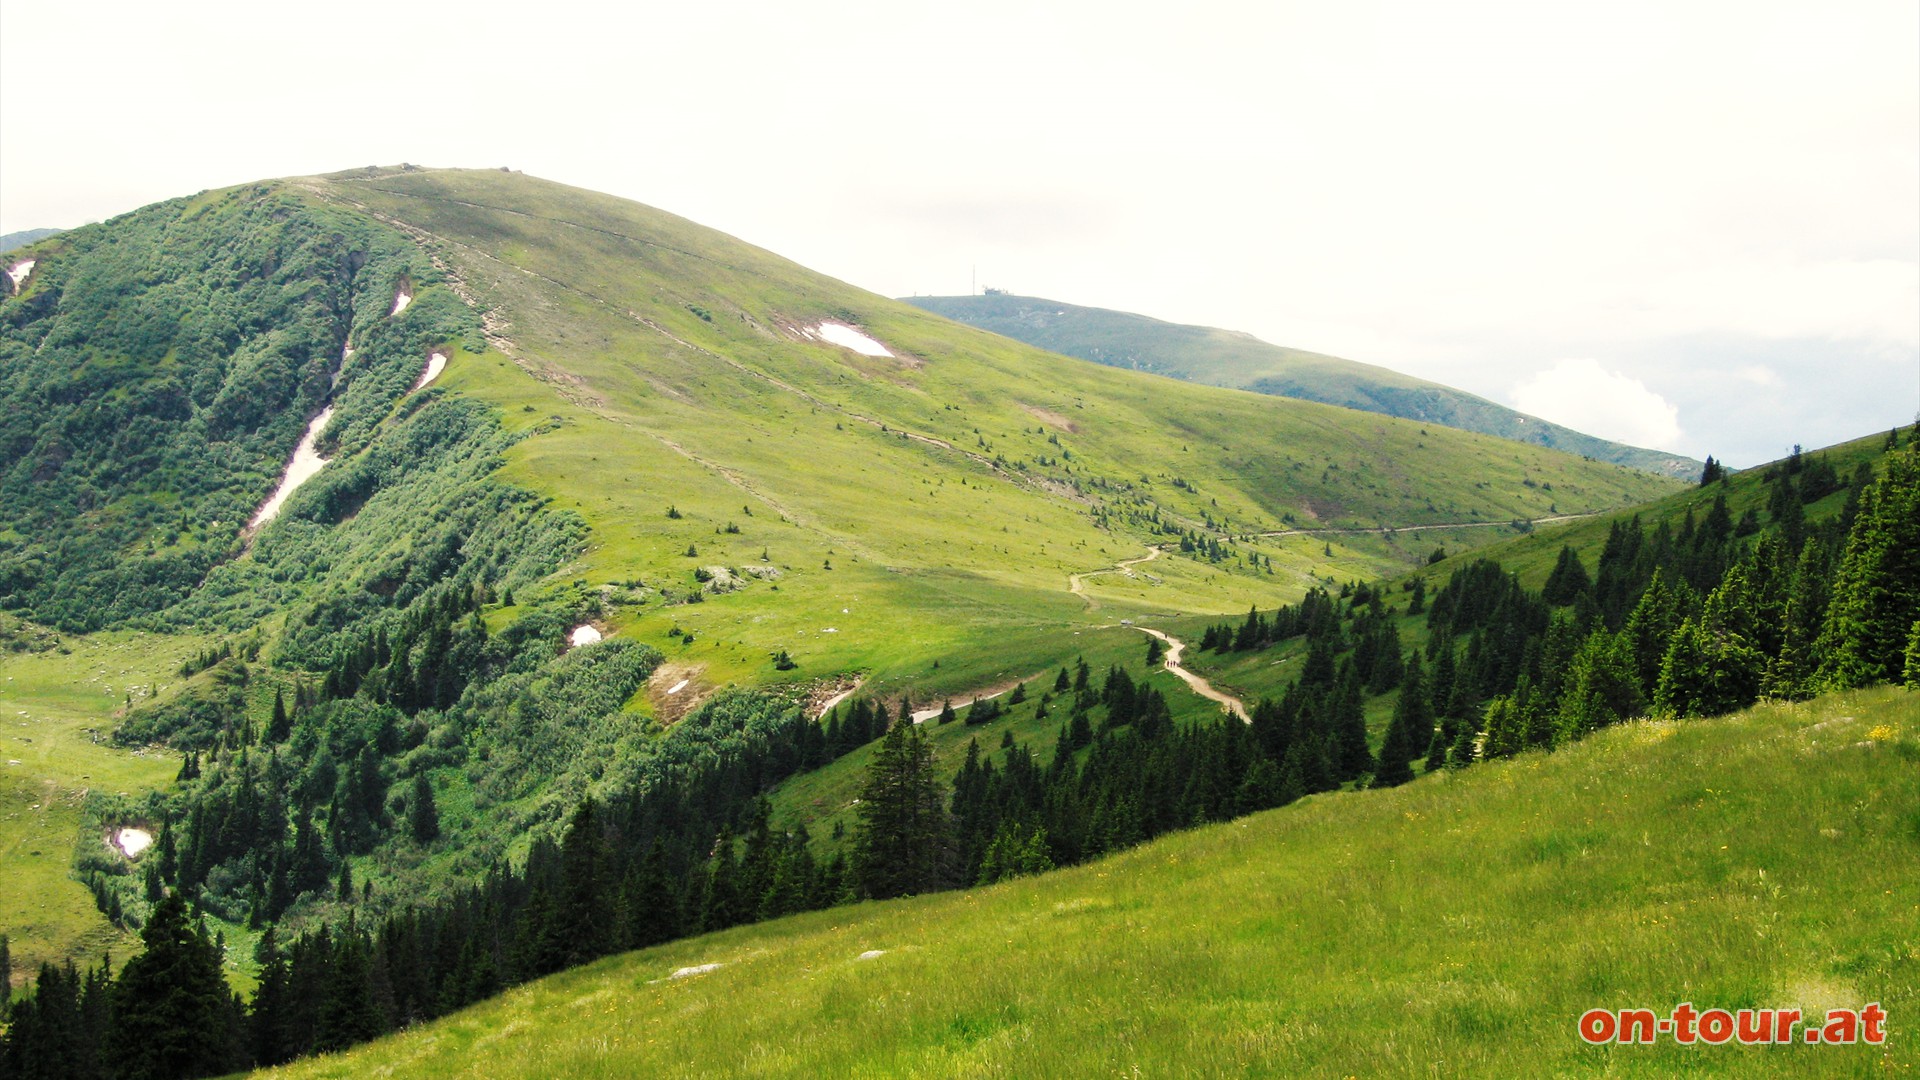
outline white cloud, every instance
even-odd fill
[[[1639,446],[1673,449],[1681,438],[1677,408],[1638,379],[1606,369],[1593,359],[1560,359],[1552,367],[1537,372],[1513,387],[1510,400],[1522,411],[1580,431]]]

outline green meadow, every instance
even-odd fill
[[[1328,794],[1238,821],[1170,836],[1096,863],[982,889],[816,912],[624,955],[540,981],[417,1030],[274,1072],[279,1076],[815,1076],[1356,1075],[1833,1076],[1904,1075],[1920,1057],[1907,1015],[1920,1006],[1920,811],[1920,702],[1910,690],[1884,689],[1756,708],[1716,720],[1624,723],[1566,748],[1431,776],[1395,791]],[[1575,1021],[1589,1007],[1669,1009],[1684,1001],[1700,1007],[1886,1008],[1891,1035],[1882,1047],[1586,1046]]]
[[[60,645],[40,651],[0,652],[0,843],[7,885],[0,889],[0,925],[8,933],[15,977],[28,977],[41,963],[71,956],[91,960],[108,951],[122,958],[138,947],[138,936],[118,930],[97,912],[91,893],[69,873],[79,844],[107,849],[106,832],[87,830],[89,805],[123,796],[137,796],[170,782],[180,766],[177,755],[115,748],[106,740],[129,698],[137,702],[182,681],[176,674],[181,661],[204,643],[194,638],[121,631],[60,639]]]

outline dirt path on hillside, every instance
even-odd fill
[[[1302,528],[1254,533],[1250,535],[1266,538],[1281,538],[1297,536],[1382,535],[1415,532],[1510,526],[1513,522],[1493,521],[1477,521],[1391,527],[1357,528]],[[1612,511],[1594,511],[1585,513],[1555,515],[1523,520],[1529,526],[1545,525],[1590,518]]]
[[[1165,668],[1177,676],[1199,695],[1222,705],[1225,711],[1241,720],[1250,722],[1249,714],[1241,700],[1215,688],[1208,680],[1183,666],[1180,660],[1186,645],[1178,639],[1160,630],[1137,625],[1133,628],[1164,642],[1168,646],[1163,659]]]
[[[1131,559],[1118,561],[1113,567],[1078,573],[1069,574],[1069,586],[1072,593],[1081,597],[1087,606],[1086,610],[1092,611],[1100,608],[1100,603],[1084,591],[1084,580],[1090,577],[1117,573],[1130,578],[1134,576],[1132,567],[1158,558],[1163,553],[1159,546],[1149,546],[1145,555]]]

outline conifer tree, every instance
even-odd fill
[[[322,1051],[341,1049],[376,1037],[388,1027],[377,1009],[370,951],[364,935],[356,929],[354,917],[350,914],[333,943],[332,962],[326,973],[316,1018],[315,1049]]]
[[[877,899],[928,892],[944,886],[949,839],[941,786],[933,771],[933,755],[919,729],[908,720],[891,726],[873,756],[859,807],[859,825],[855,839],[855,871],[863,894]]]
[[[1334,744],[1332,752],[1336,763],[1336,779],[1343,782],[1357,779],[1375,771],[1375,762],[1369,747],[1363,705],[1357,678],[1350,676],[1338,681],[1327,701],[1329,712],[1328,723]]]
[[[1662,664],[1673,636],[1687,616],[1687,608],[1691,593],[1683,585],[1678,588],[1669,585],[1665,570],[1656,569],[1647,587],[1629,615],[1624,630],[1633,659],[1635,677],[1643,696],[1651,697],[1658,682]]]
[[[1830,548],[1815,536],[1804,543],[1794,567],[1782,616],[1780,649],[1768,662],[1763,682],[1763,693],[1776,698],[1799,699],[1810,695],[1810,685],[1818,665],[1818,657],[1814,650],[1823,626],[1830,597],[1831,575]]]
[[[1825,688],[1845,689],[1898,679],[1902,673],[1906,640],[1913,621],[1920,616],[1920,450],[1912,445],[1887,455],[1885,472],[1862,493],[1859,511],[1850,529],[1833,588],[1832,598],[1816,652],[1823,657],[1817,678]]]
[[[560,848],[560,886],[554,914],[556,931],[566,950],[562,965],[581,964],[605,954],[612,946],[607,910],[611,905],[612,882],[607,841],[599,820],[597,802],[590,796],[577,805]]]
[[[1591,589],[1591,580],[1580,558],[1569,545],[1563,545],[1554,568],[1547,579],[1541,594],[1548,604],[1555,606],[1569,605]]]
[[[1502,693],[1500,697],[1486,703],[1486,742],[1480,751],[1483,757],[1511,757],[1526,747],[1526,733],[1523,716],[1513,706],[1513,700]]]
[[[439,836],[440,826],[432,784],[424,772],[415,775],[408,807],[408,818],[409,830],[416,843],[425,844]]]
[[[272,712],[266,735],[267,741],[276,744],[284,741],[290,734],[291,723],[282,691],[276,688]]]
[[[265,1066],[279,1064],[291,1058],[297,1049],[290,1044],[288,1011],[294,1006],[289,999],[291,988],[285,953],[279,948],[274,926],[269,926],[263,933],[254,953],[259,969],[258,983],[249,1010],[249,1041],[254,1065]]]
[[[1454,740],[1448,749],[1445,763],[1448,768],[1461,769],[1470,765],[1476,757],[1476,740],[1477,734],[1473,722],[1462,720],[1457,722],[1457,731]]]
[[[1421,663],[1416,655],[1408,665],[1391,721],[1383,740],[1372,785],[1377,788],[1392,787],[1412,780],[1411,762],[1432,737],[1433,715],[1427,695]]]
[[[177,892],[168,894],[154,909],[142,933],[144,951],[126,963],[114,988],[109,1049],[115,1075],[139,1080],[213,1075],[233,1070],[238,1064],[238,1038],[230,994],[223,976],[218,951],[203,929],[189,923],[185,902]]]
[[[1434,727],[1427,753],[1425,765],[1428,772],[1433,772],[1445,767],[1448,755],[1460,732],[1466,725],[1449,717],[1441,717]]]
[[[1588,637],[1574,657],[1561,699],[1556,734],[1560,741],[1577,739],[1599,728],[1638,715],[1645,703],[1634,666],[1630,644],[1626,635],[1597,630]]]

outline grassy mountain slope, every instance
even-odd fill
[[[1912,1067],[1916,1044],[1900,1018],[1918,1005],[1920,914],[1909,869],[1920,850],[1920,721],[1911,692],[1891,689],[1760,708],[1720,720],[1622,725],[1553,755],[1531,754],[1383,793],[1327,795],[1240,821],[1173,836],[1095,864],[982,890],[821,912],[630,954],[548,979],[416,1031],[275,1075],[1089,1075],[1098,1073],[1332,1075],[1859,1075]],[[1586,1047],[1574,1022],[1590,1006],[1670,1008],[1684,1000],[1701,1007],[1856,1007],[1878,1000],[1895,1020],[1885,1047]],[[670,978],[679,968],[721,964],[703,975]]]
[[[43,241],[21,294],[0,300],[0,437],[9,449],[0,548],[3,605],[70,633],[148,633],[149,656],[119,672],[121,701],[49,703],[0,685],[0,710],[58,717],[75,732],[125,731],[205,747],[240,725],[264,729],[271,699],[454,603],[466,603],[500,649],[485,677],[510,668],[537,695],[578,622],[666,654],[623,707],[595,708],[593,736],[634,755],[694,703],[727,684],[824,689],[864,676],[869,691],[928,699],[1057,666],[1087,647],[1076,634],[1143,612],[1229,613],[1293,598],[1329,575],[1375,578],[1418,557],[1382,539],[1252,535],[1301,527],[1509,521],[1634,504],[1672,487],[1644,473],[1436,427],[1083,365],[856,290],[728,237],[636,204],[504,172],[396,169],[252,184],[175,200]],[[395,720],[384,701],[334,731],[297,731],[288,753],[402,727],[434,753],[388,756],[383,783],[428,768],[446,796],[444,837],[425,855],[393,839],[355,868],[385,902],[519,850],[593,783],[620,783],[619,763],[595,755],[511,778],[489,741],[539,739],[524,717],[561,715],[477,693],[456,723],[446,683]],[[171,798],[166,760],[90,742],[81,756],[25,755],[8,789],[8,821],[29,822],[41,806],[93,807],[91,820],[153,820]],[[258,656],[242,717],[197,715],[178,664],[217,642]],[[22,958],[65,954],[112,936],[81,890],[51,875],[21,903],[57,913]],[[255,535],[243,529],[322,401],[336,408],[318,448],[333,460]],[[1085,577],[1185,531],[1223,537],[1220,559],[1166,555],[1146,575]],[[825,320],[861,327],[896,355],[870,358],[807,334]],[[336,764],[301,759],[321,815]],[[102,805],[95,779],[122,775],[128,801]],[[414,388],[432,352],[450,358],[432,387]],[[97,872],[128,887],[133,867],[120,862]]]
[[[789,648],[808,677],[843,670],[925,672],[906,657],[943,658],[941,683],[964,688],[986,646],[1050,634],[1086,606],[1066,589],[1068,576],[1137,554],[1149,518],[1241,535],[1301,524],[1385,524],[1526,518],[1624,504],[1663,490],[1642,475],[1527,448],[1335,410],[1160,382],[1068,362],[844,286],[742,243],[639,205],[502,172],[447,170],[334,177],[306,185],[323,200],[366,209],[423,233],[460,279],[502,317],[495,340],[512,354],[449,369],[447,389],[487,401],[508,416],[555,416],[561,421],[508,453],[502,476],[583,515],[594,539],[573,572],[592,583],[629,578],[684,591],[696,567],[773,565],[780,594],[757,584],[696,610],[652,604],[617,613],[610,622],[681,657],[663,632],[678,622],[700,634],[683,659],[712,682],[764,678],[768,650]],[[1298,592],[1307,577],[1245,574],[1172,560],[1158,603],[1193,610],[1235,611],[1255,596]],[[861,327],[900,357],[871,359],[799,333],[828,319]]]
[[[1698,476],[1702,463],[1683,456],[1611,442],[1518,412],[1471,394],[1373,365],[1269,344],[1248,334],[1208,327],[1169,323],[1125,312],[1071,305],[1045,299],[996,293],[981,296],[911,297],[908,302],[941,315],[1050,350],[1109,365],[1148,371],[1209,385],[1234,387],[1445,425],[1560,450],[1683,479]]]

